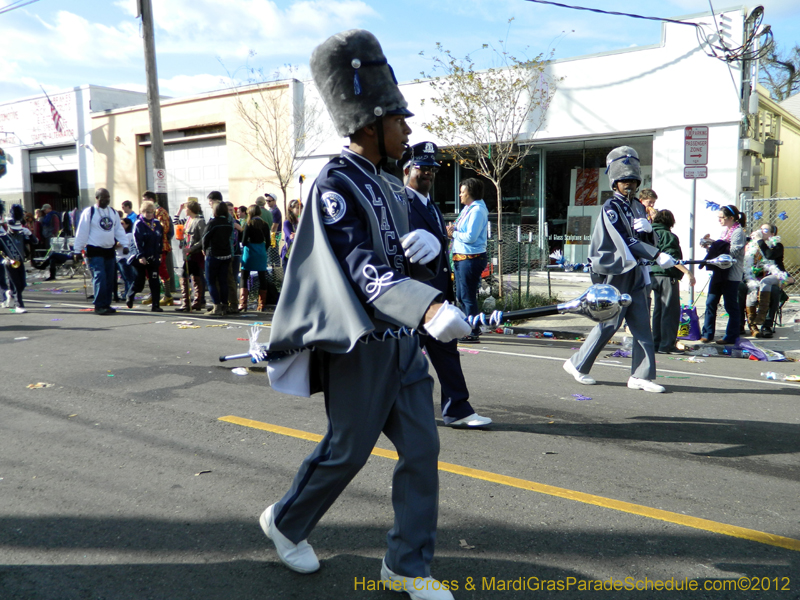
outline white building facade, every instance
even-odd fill
[[[653,188],[658,195],[657,208],[671,210],[677,219],[674,231],[681,240],[685,256],[703,257],[703,250],[688,243],[708,233],[715,237],[719,231],[716,211],[706,208],[706,201],[719,205],[734,204],[741,207],[747,197],[800,196],[798,180],[788,175],[794,169],[782,168],[782,180],[764,149],[765,139],[800,132],[800,120],[782,110],[782,128],[776,127],[776,117],[751,97],[759,95],[750,73],[754,63],[726,62],[707,55],[708,47],[699,41],[694,26],[664,22],[660,44],[555,61],[548,66],[548,74],[560,82],[541,128],[521,143],[534,145],[534,153],[524,161],[523,168],[504,182],[504,224],[528,226],[539,237],[542,252],[562,249],[569,259],[581,263],[586,257],[589,237],[603,201],[610,193],[605,172],[605,157],[612,148],[625,144],[634,147],[640,154],[644,179],[642,187]],[[413,113],[411,144],[430,140],[443,147],[444,142],[427,132],[422,125],[431,120],[437,108],[427,100],[435,94],[426,80],[400,85]],[[707,177],[696,180],[696,198],[693,204],[693,180],[684,178],[685,128],[708,127]],[[447,215],[458,211],[458,181],[475,174],[463,169],[443,152],[433,198]],[[749,9],[739,8],[714,15],[728,47],[740,46],[752,22]],[[675,18],[714,27],[714,16],[705,13]],[[342,141],[333,137],[317,154],[335,154]],[[497,206],[493,186],[487,182],[485,194],[490,211]],[[323,162],[321,156],[306,167],[306,173],[312,176]]]

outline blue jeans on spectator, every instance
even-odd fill
[[[220,259],[207,254],[205,262],[205,270],[207,283],[213,304],[228,304],[228,270],[232,258]]]
[[[738,301],[738,290],[740,281],[724,281],[719,290],[709,291],[707,298],[702,337],[710,341],[714,339],[717,309],[721,298],[725,309],[728,314],[728,322],[723,342],[733,344],[739,336],[740,328],[740,319]]]
[[[95,310],[105,309],[111,306],[113,287],[115,285],[116,267],[115,255],[111,254],[108,258],[100,256],[87,257],[88,265],[92,274],[94,295],[94,304]]]
[[[124,285],[124,289],[123,298],[127,298],[134,285],[137,275],[137,271],[134,265],[128,263],[126,257],[124,259],[117,261],[117,266]]]
[[[467,316],[477,315],[480,314],[477,297],[480,285],[481,275],[487,263],[487,257],[485,253],[473,258],[454,262],[455,279],[456,287],[456,298],[458,302]],[[473,335],[478,335],[481,327],[477,326],[473,331]]]

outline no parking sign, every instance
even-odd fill
[[[154,186],[154,192],[166,194],[167,192],[167,174],[166,169],[153,169],[154,178],[153,176]]]

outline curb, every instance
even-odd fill
[[[539,327],[517,327],[505,328],[510,329],[514,332],[508,336],[511,337],[520,334],[528,334],[531,338],[548,339],[575,340],[580,337],[582,342],[592,327],[585,327],[586,331],[558,329],[545,328]],[[800,362],[800,348],[796,349],[782,350],[774,350],[781,353],[788,359]],[[623,338],[627,336],[623,328],[615,333],[610,342],[611,343],[615,342],[621,344]],[[700,345],[699,341],[679,340],[686,346],[695,346]],[[763,341],[757,339],[753,341],[757,344]],[[721,355],[722,358],[729,358]]]

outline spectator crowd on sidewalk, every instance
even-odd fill
[[[131,201],[124,200],[119,211],[112,207],[108,189],[98,188],[93,206],[58,213],[48,204],[30,214],[16,203],[8,216],[3,205],[0,214],[0,304],[21,313],[26,312],[22,295],[26,282],[26,271],[48,270],[46,281],[54,281],[60,266],[85,267],[91,275],[92,297],[95,314],[110,315],[118,312],[111,302],[123,302],[132,309],[140,292],[149,291],[140,303],[154,312],[163,312],[163,306],[176,306],[178,312],[202,311],[209,316],[236,314],[249,310],[251,293],[255,295],[254,309],[265,311],[277,304],[283,271],[302,207],[300,200],[292,200],[285,223],[273,221],[282,218],[275,197],[269,194],[257,198],[252,205],[235,207],[216,190],[208,195],[207,220],[198,198],[191,198],[180,204],[173,216],[158,204],[157,195],[149,190],[144,193],[137,214]],[[180,303],[175,303],[173,274],[177,275]],[[173,257],[173,244],[179,252],[177,261]],[[282,249],[281,233],[288,232]],[[211,304],[206,305],[206,291],[210,294]]]

